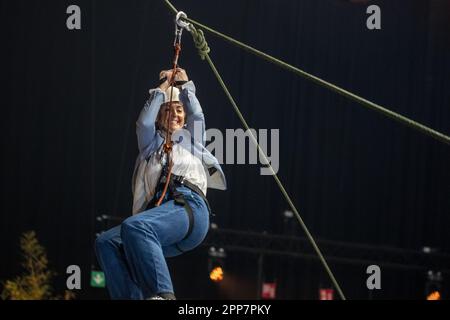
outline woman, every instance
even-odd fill
[[[122,224],[103,233],[96,239],[96,252],[100,265],[105,273],[108,290],[112,299],[175,299],[172,283],[165,257],[173,257],[198,246],[206,236],[209,226],[209,206],[205,196],[207,188],[226,189],[226,183],[224,175],[217,160],[205,147],[205,121],[201,106],[195,95],[195,87],[193,82],[189,80],[185,70],[179,68],[176,72],[175,81],[178,86],[171,87],[168,82],[172,75],[172,70],[160,72],[160,87],[150,90],[150,95],[137,121],[137,133],[139,152],[132,180],[133,200],[133,216],[125,220]],[[172,141],[170,151],[165,148],[165,138],[168,134]]]

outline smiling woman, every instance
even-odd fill
[[[176,67],[174,78],[171,70],[160,72],[160,86],[150,91],[150,96],[143,109],[137,122],[137,133],[139,153],[132,181],[133,191],[133,216],[127,219],[120,225],[101,234],[96,240],[96,251],[100,265],[104,271],[109,292],[113,299],[175,299],[171,278],[165,258],[179,255],[196,247],[202,242],[208,232],[210,208],[206,196],[206,188],[226,189],[225,177],[216,158],[205,147],[205,123],[203,111],[195,95],[195,86],[188,78],[185,70]],[[201,131],[199,135],[191,135],[195,128]]]
[[[161,82],[160,89],[165,92],[165,101],[159,111],[157,119],[157,127],[163,131],[168,129],[170,133],[182,128],[185,123],[185,116],[186,116],[183,104],[179,101],[180,90],[176,87],[168,85],[168,79],[171,79],[173,70],[169,70],[160,72]],[[178,68],[175,77],[175,81],[179,83],[185,83],[189,80],[185,70]]]
[[[162,106],[158,115],[157,122],[158,127],[165,130],[169,130],[172,133],[177,130],[183,128],[185,121],[185,113],[184,108],[182,104],[178,102],[175,102],[170,105],[168,103]]]

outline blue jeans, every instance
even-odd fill
[[[183,206],[175,203],[168,193],[161,205],[128,218],[120,225],[102,233],[96,240],[95,245],[96,252],[99,263],[105,274],[106,284],[112,299],[145,299],[158,294],[174,293],[170,274],[165,258],[179,255],[185,251],[191,250],[197,246],[204,240],[209,228],[209,213],[207,205],[200,195],[183,186],[176,189],[182,194],[193,210],[194,222],[192,232],[189,237],[183,240],[189,230],[189,220],[187,212]]]

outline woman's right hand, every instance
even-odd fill
[[[169,82],[172,76],[173,70],[174,69],[170,69],[168,70],[162,70],[159,75],[159,79],[162,80],[160,79],[167,78],[165,79],[167,80],[160,84],[159,88],[164,91],[168,89],[169,87]],[[185,70],[180,68],[177,68],[177,69],[174,81],[189,81],[187,74]]]
[[[159,85],[159,87],[162,91],[166,91],[169,86],[169,80],[172,74],[172,70],[162,70],[159,75],[160,82],[163,78],[166,78],[166,80]]]

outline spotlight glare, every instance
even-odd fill
[[[215,282],[219,282],[223,280],[223,270],[220,266],[216,266],[218,267],[213,268],[211,272],[210,273],[210,279]]]
[[[435,291],[431,293],[427,296],[427,300],[440,300],[441,298],[440,292],[439,291]]]

